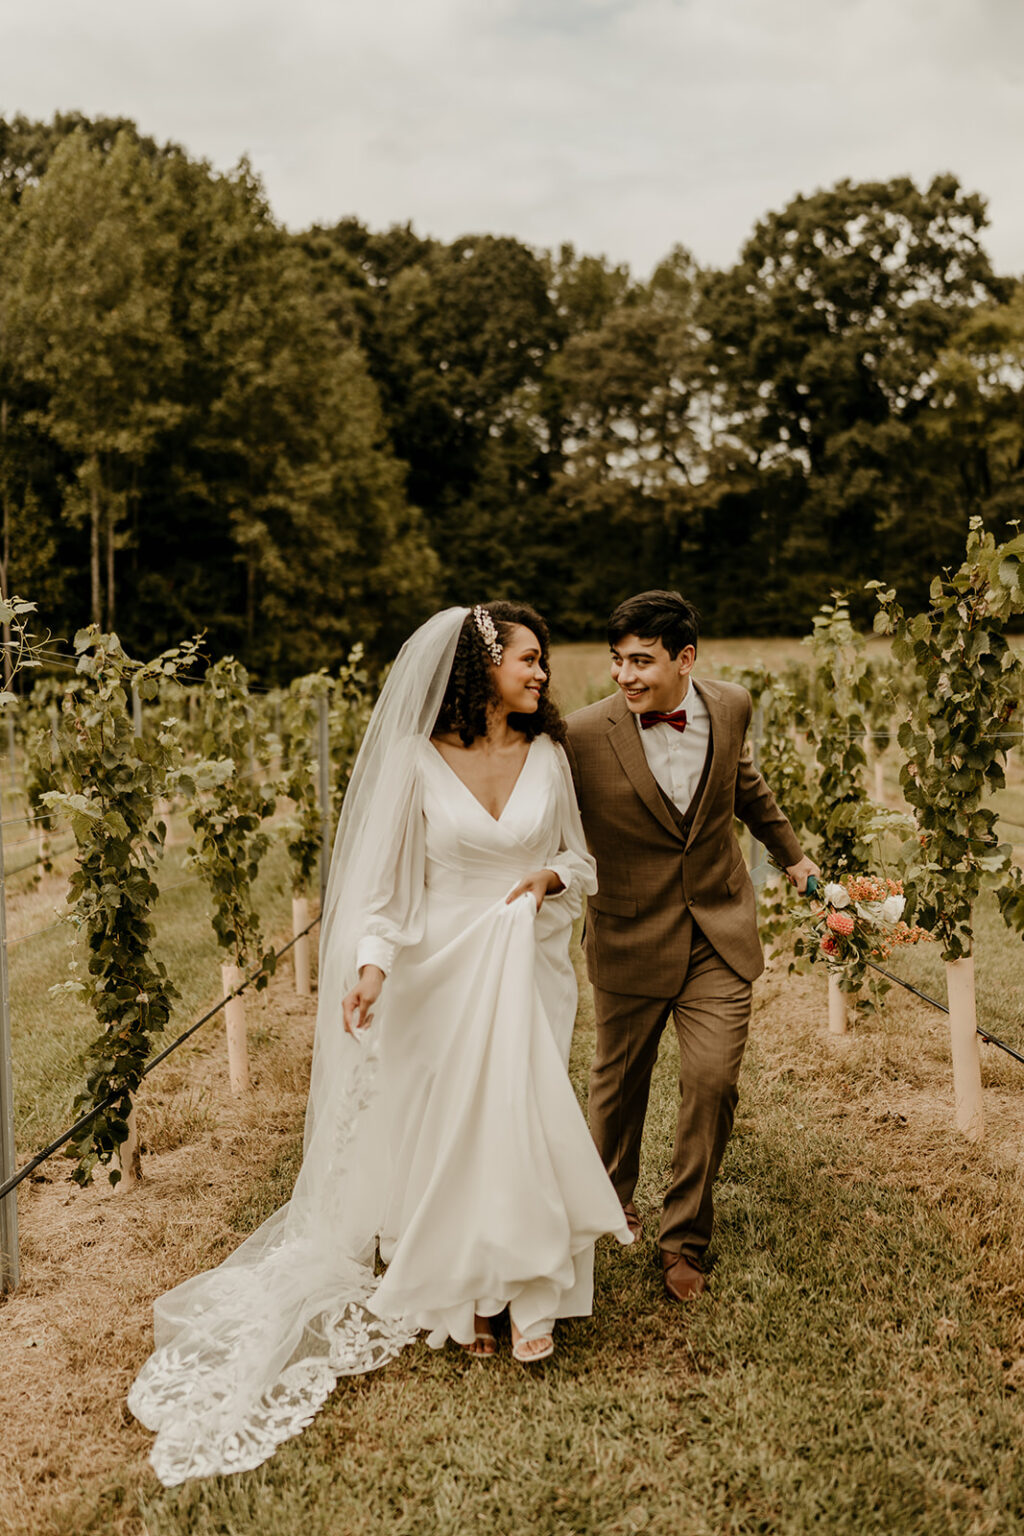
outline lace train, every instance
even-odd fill
[[[161,1482],[172,1487],[190,1478],[251,1470],[266,1461],[282,1442],[298,1434],[310,1423],[341,1377],[364,1373],[386,1364],[418,1336],[417,1330],[371,1315],[363,1304],[378,1282],[370,1275],[363,1298],[347,1300],[338,1310],[324,1311],[307,1323],[300,1346],[273,1384],[243,1413],[238,1413],[229,1360],[223,1349],[204,1353],[201,1346],[187,1350],[169,1346],[157,1350],[146,1363],[129,1393],[128,1404],[135,1416],[157,1433],[150,1460]],[[260,1331],[241,1322],[230,1348],[239,1354],[254,1343]]]

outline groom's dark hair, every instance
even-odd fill
[[[699,633],[699,612],[676,591],[652,590],[635,595],[622,603],[611,614],[607,628],[609,645],[615,647],[624,636],[634,634],[645,640],[660,639],[669,655],[674,658],[685,646],[692,645],[696,651]]]

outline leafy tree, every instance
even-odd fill
[[[111,153],[118,139],[126,136],[150,159],[184,155],[178,146],[169,144],[161,150],[153,139],[140,134],[132,119],[121,117],[91,118],[77,111],[56,113],[49,123],[35,121],[19,113],[8,119],[0,117],[0,199],[16,205],[27,188],[37,185],[45,174],[56,151],[69,136],[79,135],[103,157]]]
[[[408,467],[407,496],[424,513],[430,542],[442,560],[446,597],[453,600],[535,589],[531,546],[545,511],[552,447],[544,414],[543,378],[559,332],[544,263],[519,241],[491,236],[465,237],[447,246],[418,240],[406,226],[374,238],[350,220],[335,229],[334,238],[356,261],[363,287],[357,302],[363,341],[395,453]]]
[[[886,538],[909,507],[930,504],[930,517],[914,516],[917,570],[943,563],[959,538],[965,510],[950,497],[930,497],[936,470],[927,431],[938,357],[977,305],[1004,301],[1009,287],[996,278],[980,240],[986,220],[984,199],[963,191],[952,176],[940,176],[922,190],[906,177],[883,183],[841,183],[793,203],[759,222],[736,267],[709,279],[701,318],[710,335],[708,360],[728,441],[706,493],[710,512],[745,518],[752,577],[774,551],[773,587],[788,585],[790,605],[816,603],[822,583],[843,585],[873,562],[887,568]]]
[[[688,578],[692,487],[703,473],[703,456],[695,425],[696,403],[702,388],[702,344],[694,322],[700,276],[690,255],[678,248],[654,273],[649,283],[632,289],[621,303],[609,310],[599,327],[570,336],[552,369],[561,386],[565,441],[564,469],[555,482],[553,497],[565,530],[561,561],[564,596],[558,610],[561,624],[582,631],[612,608],[624,589],[661,585]]]
[[[19,207],[17,324],[25,343],[25,374],[46,390],[46,402],[35,416],[75,463],[80,485],[88,501],[92,617],[99,624],[104,607],[108,626],[114,623],[117,526],[132,475],[179,412],[168,388],[183,359],[171,322],[168,278],[175,254],[174,230],[168,227],[166,194],[160,173],[126,134],[119,137],[106,157],[90,146],[84,133],[77,133],[59,143],[40,182],[24,191]],[[106,600],[104,605],[101,578],[101,541],[106,540]]]

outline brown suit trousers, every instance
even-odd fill
[[[747,692],[735,684],[696,683],[711,719],[711,741],[702,784],[688,813],[681,814],[660,790],[647,763],[636,722],[619,694],[569,716],[570,755],[588,844],[597,861],[599,888],[588,904],[586,955],[595,998],[597,1050],[590,1083],[590,1129],[623,1204],[633,1196],[652,1071],[664,1027],[673,1018],[680,1052],[680,1101],[671,1174],[659,1231],[661,1247],[699,1259],[711,1239],[712,1187],[733,1124],[739,1072],[749,1023],[751,983],[763,967],[753,890],[734,831],[734,816],[740,817],[781,864],[792,865],[802,856],[801,846],[743,745],[752,707]]]

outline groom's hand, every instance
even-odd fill
[[[787,878],[795,885],[799,894],[806,894],[808,878],[820,878],[821,870],[806,854],[799,862],[786,868]]]

